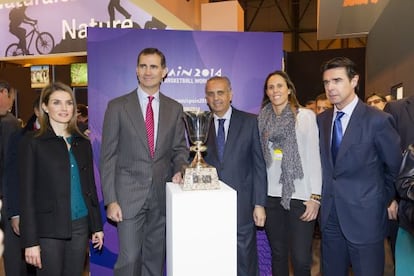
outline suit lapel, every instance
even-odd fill
[[[226,160],[227,158],[231,158],[233,150],[231,149],[232,145],[235,145],[240,137],[241,127],[242,127],[242,123],[239,118],[239,114],[237,109],[233,108],[228,131],[227,136],[226,143],[224,148],[223,159],[223,163],[231,160]]]
[[[171,109],[167,107],[168,103],[165,98],[165,96],[161,93],[159,93],[159,112],[158,129],[156,145],[155,150],[155,157],[157,154],[157,148],[159,151],[159,147],[165,142],[161,140],[164,138],[169,136],[167,134],[168,130],[168,129],[165,125],[169,118],[171,114],[169,113]]]
[[[149,155],[149,148],[147,138],[145,122],[140,105],[136,89],[133,92],[126,96],[127,104],[126,102],[125,107],[126,111],[133,125],[137,135],[143,144],[145,145]]]
[[[337,163],[344,154],[352,144],[356,141],[360,139],[361,133],[360,121],[363,116],[365,112],[366,107],[359,99],[358,102],[354,110],[348,123],[347,129],[346,129],[341,143],[338,151],[337,158]]]
[[[333,108],[326,111],[325,110],[326,114],[322,114],[325,115],[324,120],[321,120],[323,132],[322,133],[323,136],[321,136],[322,142],[322,149],[326,149],[326,154],[332,166],[333,166],[333,163],[331,151],[331,134],[332,130],[331,128],[332,124],[333,112]]]
[[[209,158],[213,164],[210,165],[212,165],[221,163],[220,162],[218,156],[216,140],[216,134],[214,118],[213,118],[210,125],[208,136],[208,143],[207,143]]]

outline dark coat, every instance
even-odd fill
[[[321,230],[323,231],[329,221],[329,213],[334,203],[342,231],[347,240],[359,244],[377,242],[385,237],[387,222],[387,206],[396,194],[394,186],[401,160],[400,145],[400,138],[395,129],[394,119],[388,114],[367,106],[359,100],[352,114],[338,151],[335,166],[333,162],[330,148],[331,140],[331,131],[333,115],[333,109],[329,109],[317,116],[320,133],[320,146],[323,177],[321,211]]]
[[[20,214],[19,209],[19,192],[18,161],[17,162],[18,147],[19,143],[26,133],[34,130],[34,126],[37,117],[34,114],[29,120],[24,128],[17,131],[10,137],[10,141],[8,147],[7,156],[5,162],[5,172],[6,170],[4,189],[5,200],[7,201],[6,205],[7,217],[11,218]]]
[[[223,157],[223,162],[220,162],[217,151],[215,126],[212,120],[207,141],[207,151],[205,157],[205,161],[216,168],[218,173],[219,179],[237,191],[237,223],[239,227],[253,223],[253,211],[256,204],[264,207],[267,199],[267,176],[266,167],[261,148],[256,116],[233,108],[226,142]]]
[[[395,101],[387,103],[387,104],[383,110],[389,113],[394,117],[396,124],[397,130],[401,138],[401,152],[404,152],[410,144],[414,144],[414,128],[412,127],[414,124],[414,96],[410,96],[410,97]]]
[[[39,238],[49,238],[64,239],[71,238],[71,178],[69,154],[64,139],[55,135],[50,128],[46,133],[40,136],[36,136],[31,133],[25,136],[19,144],[19,166],[20,210],[21,214],[20,227],[23,248],[39,245]],[[72,149],[78,165],[82,192],[88,211],[89,229],[91,233],[102,231],[102,220],[95,185],[91,143],[87,139],[75,134],[72,145]]]
[[[404,154],[399,175],[396,182],[396,187],[400,200],[398,211],[399,221],[400,226],[407,231],[414,235],[414,145],[411,145]]]

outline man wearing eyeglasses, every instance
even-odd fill
[[[381,95],[376,93],[371,93],[366,99],[366,103],[370,106],[374,107],[380,110],[383,110],[387,102],[384,96]]]

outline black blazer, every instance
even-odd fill
[[[414,144],[414,96],[410,96],[410,97],[395,101],[387,103],[387,104],[383,110],[389,113],[394,117],[396,124],[397,130],[401,138],[401,151],[404,152],[410,144]]]
[[[404,154],[399,175],[396,182],[396,188],[398,193],[400,197],[400,201],[398,210],[399,224],[402,228],[414,235],[414,145],[410,145]]]
[[[19,175],[20,207],[21,217],[20,222],[21,240],[23,248],[34,246],[39,244],[38,238],[50,238],[63,239],[71,237],[71,195],[70,164],[69,155],[66,144],[62,137],[57,136],[50,128],[44,135],[38,137],[30,133],[23,138],[19,145]],[[92,151],[90,141],[79,135],[74,135],[72,147],[79,169],[82,193],[88,210],[89,231],[93,233],[103,229],[94,178]]]
[[[37,118],[34,114],[28,121],[25,127],[13,133],[10,139],[8,147],[7,156],[5,162],[5,171],[8,171],[5,175],[5,184],[4,193],[6,201],[6,209],[8,218],[11,218],[20,214],[19,209],[19,187],[18,163],[17,159],[18,149],[19,142],[26,133],[35,129],[33,127]]]

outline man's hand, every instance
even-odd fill
[[[182,173],[181,172],[177,172],[172,178],[172,182],[176,184],[180,184],[183,183]]]
[[[264,227],[266,218],[266,214],[265,209],[263,206],[256,205],[253,212],[253,218],[256,226],[263,227]]]
[[[114,222],[120,222],[123,220],[122,215],[122,211],[118,203],[117,202],[113,202],[109,204],[108,204],[106,212],[107,214],[107,218],[108,218]]]

